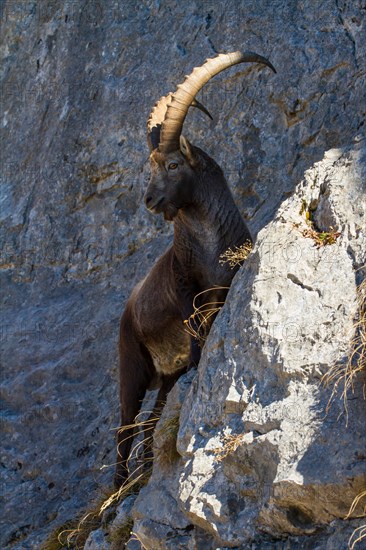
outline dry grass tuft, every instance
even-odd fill
[[[150,465],[142,464],[137,467],[129,476],[120,488],[115,492],[106,500],[103,503],[100,510],[101,513],[111,506],[121,503],[125,499],[130,495],[134,493],[138,493],[141,488],[146,485],[150,477],[152,469],[152,459],[149,459]]]
[[[356,529],[355,530],[352,534],[348,542],[348,544],[349,550],[355,550],[357,544],[366,538],[366,524],[365,524]]]
[[[184,321],[186,331],[197,340],[202,347],[207,339],[213,320],[213,317],[219,312],[225,301],[213,301],[205,303],[200,306],[197,305],[197,301],[202,295],[219,290],[228,290],[229,287],[213,287],[197,294],[193,301],[194,312],[189,318]]]
[[[357,515],[353,517],[366,517],[366,494],[366,490],[357,495],[353,501],[345,519],[350,519],[351,516],[356,513]],[[357,512],[357,507],[361,507],[361,511]],[[365,500],[365,502],[362,508],[362,500]]]
[[[238,447],[242,444],[244,440],[245,434],[232,434],[228,435],[224,435],[223,440],[223,446],[215,448],[213,452],[219,462],[226,458],[229,455],[236,451]]]
[[[144,451],[151,450],[152,442],[152,433],[159,418],[151,411],[141,411],[136,417],[134,423],[118,428],[118,432],[122,433],[132,429],[132,434],[124,438],[120,443],[120,444],[130,439],[136,439],[136,443],[131,449],[127,462],[128,465],[134,461],[139,462],[144,461]],[[139,420],[139,418],[143,417],[147,414],[147,418]],[[149,431],[151,435],[146,436]],[[142,435],[142,438],[138,437]]]
[[[153,437],[151,434],[148,438],[137,441],[131,450],[128,461],[137,464],[120,488],[109,496],[102,504],[100,508],[100,514],[113,505],[119,504],[129,496],[138,493],[142,487],[146,485],[151,475],[153,459],[152,455],[146,458],[145,453],[151,450],[153,441]],[[160,428],[157,437],[164,437],[163,443],[157,450],[156,457],[160,462],[167,461],[172,462],[178,455],[176,448],[176,441],[179,428],[179,413],[171,418],[166,420]],[[147,411],[141,411],[137,416],[134,423],[120,428],[121,433],[133,427],[134,433],[129,437],[134,438],[138,435],[137,430],[144,432],[153,431],[158,418]],[[113,543],[118,544],[120,548],[128,541],[132,533],[133,522],[131,521],[117,527],[113,532],[111,539]],[[148,419],[139,421],[138,418],[146,414],[150,415]]]
[[[232,269],[238,265],[242,265],[249,255],[252,250],[253,245],[250,241],[246,241],[243,245],[234,247],[234,251],[230,248],[224,253],[220,256],[219,263],[222,265],[229,262],[229,265]]]
[[[153,438],[152,433],[150,436],[139,439],[131,449],[128,459],[128,464],[134,462],[136,465],[121,487],[110,495],[108,499],[103,502],[100,511],[101,513],[111,506],[121,502],[130,495],[139,491],[147,482],[151,474],[152,468],[152,457],[146,457],[145,454],[151,450]],[[151,432],[154,430],[158,417],[152,417],[150,411],[141,411],[137,416],[133,424],[124,426],[118,429],[122,433],[132,428],[135,432],[131,435],[126,437],[124,441],[128,439],[133,439],[138,436],[138,432],[142,431],[146,437],[146,432]],[[148,414],[149,418],[142,420],[138,420],[138,417]]]
[[[112,544],[111,549],[116,548],[119,550],[122,548],[125,548],[125,545],[131,537],[133,525],[133,520],[129,518],[129,520],[116,527],[113,527],[113,531],[110,533],[109,538]]]
[[[354,550],[357,544],[366,538],[366,523],[354,530],[348,542],[348,546],[350,550]],[[351,515],[355,513],[358,506],[361,505],[361,501],[366,499],[366,490],[361,493],[355,497],[353,501],[349,511],[345,519],[349,519]],[[364,502],[362,511],[355,517],[362,517],[360,518],[366,517],[366,502]]]
[[[77,550],[82,550],[89,535],[93,531],[97,529],[101,526],[101,508],[104,501],[110,494],[110,490],[104,489],[99,497],[92,502],[90,507],[83,515],[80,519],[76,519],[68,522],[54,531],[50,535],[41,548],[41,550],[61,550],[65,548],[71,548]]]
[[[64,548],[68,548],[69,546],[67,539],[67,535],[70,531],[76,527],[76,522],[70,521],[61,526],[55,530],[50,534],[45,542],[41,545],[41,550],[61,550]]]
[[[131,450],[128,462],[134,462],[136,466],[120,488],[109,496],[102,504],[100,508],[100,514],[113,505],[119,504],[129,496],[138,493],[142,487],[146,485],[151,475],[153,459],[152,455],[148,457],[144,456],[146,452],[151,450],[153,438],[151,434],[148,438],[138,441]],[[159,430],[159,433],[164,434],[164,441],[162,446],[158,450],[157,458],[161,460],[164,454],[164,460],[173,460],[174,451],[177,456],[176,446],[176,440],[179,427],[179,415],[167,420]],[[134,438],[138,435],[137,430],[145,432],[154,430],[158,417],[153,417],[147,411],[142,411],[136,418],[134,423],[120,428],[122,432],[132,428],[134,429],[134,434],[128,437]],[[113,543],[118,544],[120,548],[126,543],[133,534],[131,530],[133,526],[133,522],[127,522],[114,530],[112,540]],[[139,421],[138,417],[149,414],[149,419]]]
[[[223,301],[210,301],[198,306],[197,304],[198,300],[201,301],[202,297],[205,293],[213,293],[218,290],[228,290],[230,287],[212,287],[197,294],[194,299],[193,304],[194,312],[189,318],[184,321],[185,327],[188,333],[198,341],[202,347],[206,340],[212,324],[214,316],[218,313],[224,303]],[[223,265],[227,263],[233,268],[243,263],[251,252],[253,246],[251,242],[247,241],[242,245],[233,249],[229,248],[226,252],[219,256],[219,264]]]
[[[349,354],[346,363],[336,363],[323,377],[322,381],[327,385],[334,384],[333,389],[327,407],[328,411],[334,397],[336,396],[340,386],[342,387],[341,396],[343,400],[348,425],[348,411],[347,396],[350,390],[354,393],[356,378],[360,373],[366,371],[366,278],[359,286],[357,290],[357,299],[358,305],[356,318],[354,324],[354,334],[351,342]],[[362,525],[353,532],[348,542],[348,546],[350,550],[355,550],[356,546],[360,542],[366,538],[366,524]],[[366,498],[366,491],[364,491],[356,496],[345,519],[349,519],[356,511],[357,507],[361,506],[361,501]],[[363,510],[355,517],[366,517],[366,504],[363,504]],[[364,381],[363,390],[364,398],[366,399],[365,383]]]
[[[337,394],[339,387],[342,386],[341,396],[343,400],[346,413],[347,423],[348,421],[348,412],[347,395],[350,390],[354,393],[356,377],[363,371],[366,372],[366,278],[359,286],[357,290],[357,297],[358,305],[356,318],[354,324],[354,334],[351,342],[349,355],[345,363],[337,363],[323,376],[322,381],[326,386],[334,384],[331,396],[328,403],[327,410],[328,410],[333,399]],[[364,382],[363,389],[364,396],[366,399],[366,388]]]

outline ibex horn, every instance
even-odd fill
[[[165,107],[165,116],[163,120],[160,134],[159,151],[166,153],[179,149],[179,140],[182,130],[183,124],[189,108],[197,94],[206,83],[213,77],[227,68],[242,62],[254,62],[263,64],[269,67],[272,71],[277,72],[272,64],[264,57],[252,52],[233,52],[235,53],[221,54],[214,58],[208,59],[202,66],[194,68],[190,75],[186,77],[183,83],[178,86],[176,92],[169,95],[169,101]]]
[[[170,105],[173,93],[170,93],[166,96],[162,96],[159,100],[154,106],[149,117],[147,124],[147,135],[148,145],[151,152],[158,147],[160,140],[160,135],[162,124],[166,115],[168,105]],[[190,105],[190,106],[198,108],[200,110],[213,120],[213,118],[207,109],[197,100],[193,98],[193,100]]]

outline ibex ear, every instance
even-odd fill
[[[193,166],[196,164],[196,159],[191,145],[185,137],[181,135],[180,138],[180,148],[181,152],[184,156],[190,165]]]

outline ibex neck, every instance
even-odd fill
[[[230,246],[238,246],[251,238],[248,230],[235,204],[231,194],[225,182],[213,182],[201,188],[194,198],[194,202],[188,207],[180,210],[174,222],[175,227],[174,240],[174,245],[177,256],[184,259],[188,256],[200,262],[200,258],[214,262],[218,262],[220,254],[224,253]]]

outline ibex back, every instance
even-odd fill
[[[208,114],[204,107],[195,100],[195,96],[208,80],[226,68],[241,62],[258,62],[274,69],[268,60],[252,52],[224,54],[208,60],[200,67],[194,69],[174,93],[161,98],[153,109],[148,121],[148,141],[150,149],[151,179],[145,194],[145,202],[148,209],[174,223],[174,237],[172,246],[160,257],[145,279],[135,287],[122,316],[120,328],[120,384],[121,426],[131,425],[139,411],[146,390],[154,384],[160,386],[157,403],[165,403],[166,396],[181,373],[199,363],[200,347],[196,339],[187,334],[184,323],[193,313],[193,302],[196,295],[203,291],[202,302],[223,303],[236,270],[219,262],[220,256],[230,247],[240,246],[251,239],[250,233],[235,204],[221,169],[205,152],[189,143],[181,134],[184,121],[190,106],[196,106]],[[119,487],[128,475],[128,457],[130,452],[133,428],[120,430],[118,437],[118,452],[115,482]]]

